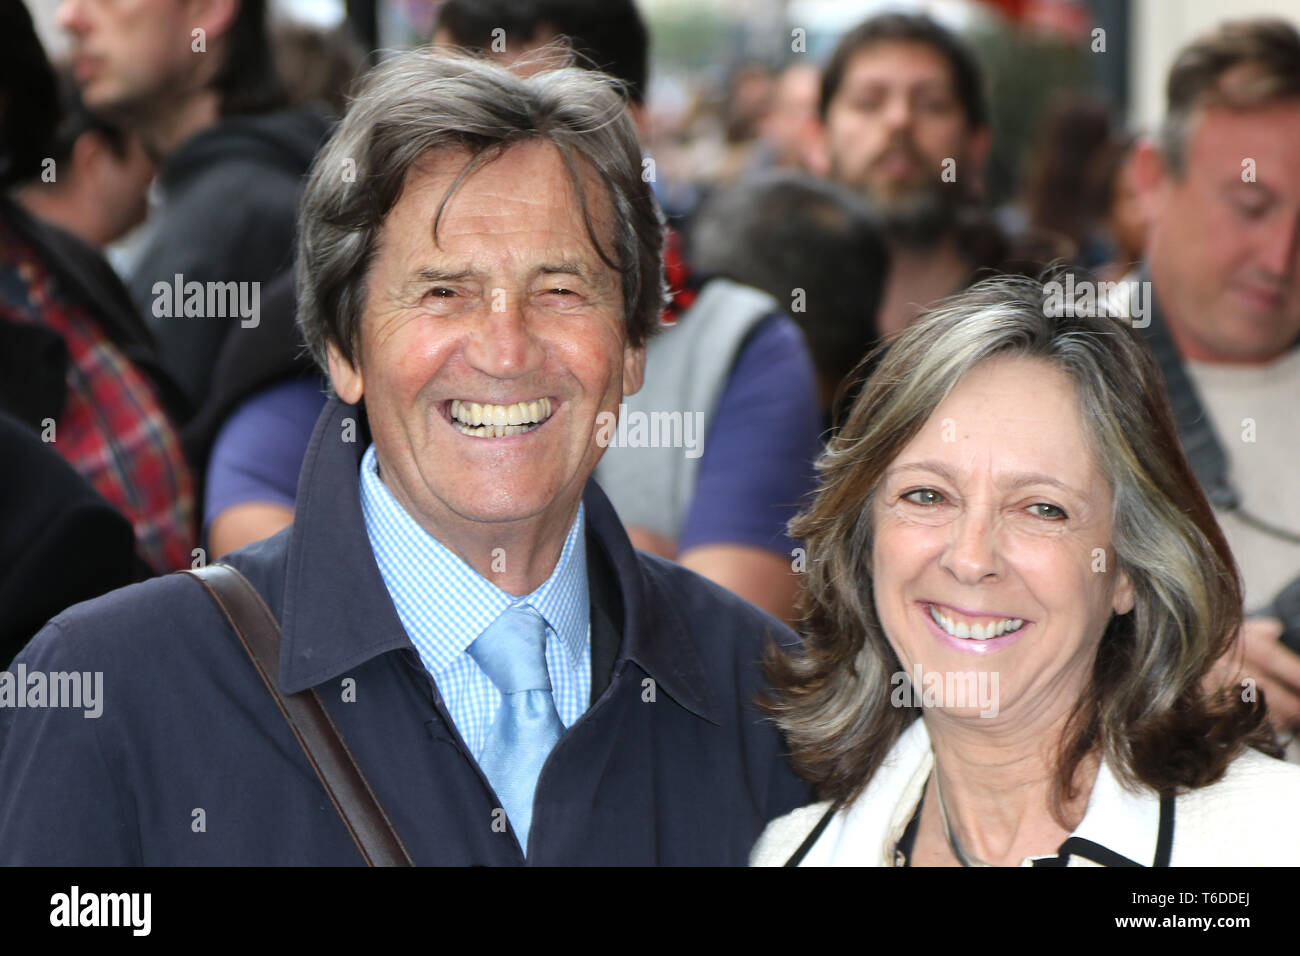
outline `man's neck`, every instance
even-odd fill
[[[161,162],[181,145],[198,133],[216,124],[220,117],[220,97],[214,90],[204,89],[183,100],[176,102],[134,125],[148,153],[157,161]]]
[[[76,190],[37,181],[24,186],[17,194],[17,199],[29,214],[43,221],[52,223],[72,233],[97,248],[102,248],[104,237],[100,236],[93,223],[93,200],[89,201]]]
[[[949,234],[933,246],[922,248],[895,242],[890,245],[891,257],[889,275],[877,316],[877,330],[882,338],[903,330],[923,310],[933,302],[957,291],[965,284],[974,266],[960,252],[955,236]]]
[[[485,579],[517,598],[536,591],[551,576],[558,564],[569,531],[576,519],[580,501],[575,501],[567,511],[549,508],[546,513],[515,521],[503,521],[490,524],[465,518],[443,507],[436,521],[412,504],[399,482],[385,480],[385,470],[380,462],[377,474],[400,507],[428,533]]]

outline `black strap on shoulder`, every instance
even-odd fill
[[[1108,867],[1142,867],[1140,864],[1092,841],[1077,837],[1070,837],[1059,847],[1057,856],[1034,859],[1033,867],[1066,867],[1072,856],[1079,856]]]
[[[1143,865],[1092,841],[1077,837],[1071,837],[1062,844],[1056,857],[1047,857],[1034,860],[1033,867],[1068,867],[1070,856],[1079,856],[1108,867],[1139,867]],[[1175,797],[1171,794],[1163,794],[1161,798],[1156,850],[1152,867],[1170,867],[1175,818]]]
[[[797,867],[821,836],[835,814],[840,808],[838,803],[833,802],[829,808],[792,856],[787,861],[783,866],[787,867]]]
[[[313,688],[289,695],[282,694],[275,679],[279,668],[280,629],[277,620],[252,584],[234,566],[214,564],[198,569],[180,572],[196,578],[207,590],[223,612],[294,735],[361,854],[367,866],[414,866],[413,862],[393,824],[377,798],[339,730]]]
[[[1153,866],[1160,868],[1170,866],[1175,819],[1175,809],[1176,799],[1174,795],[1170,793],[1162,794],[1160,806],[1160,816],[1157,841],[1157,846]]]

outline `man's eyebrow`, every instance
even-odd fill
[[[434,267],[424,267],[413,273],[412,280],[426,282],[441,282],[462,281],[478,274],[473,270],[468,268],[456,270],[445,269]]]
[[[1043,484],[1055,487],[1075,495],[1081,495],[1080,491],[1069,484],[1054,476],[1039,472],[1024,471],[999,474],[999,484],[1007,490],[1012,490],[1031,485]],[[930,472],[955,485],[959,482],[954,472],[945,462],[934,460],[907,463],[888,469],[885,474],[886,479],[904,472]]]
[[[587,278],[590,270],[584,263],[578,260],[562,260],[557,262],[544,264],[538,268],[538,274],[544,275],[559,274],[566,274]]]
[[[1225,180],[1223,187],[1224,192],[1239,195],[1248,193],[1253,194],[1261,194],[1266,202],[1274,202],[1277,198],[1277,192],[1264,183],[1259,181],[1246,182],[1237,177],[1233,177]]]

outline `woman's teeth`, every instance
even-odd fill
[[[552,411],[550,399],[543,397],[536,400],[505,405],[488,404],[453,399],[450,406],[451,419],[462,434],[474,437],[494,437],[498,438],[530,431],[549,417]]]
[[[1015,618],[994,619],[984,623],[969,624],[965,621],[956,621],[941,612],[933,605],[927,605],[932,620],[948,634],[959,639],[967,639],[983,641],[1019,630],[1024,624],[1023,619]]]

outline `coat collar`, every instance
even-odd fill
[[[893,852],[917,806],[934,766],[933,752],[924,720],[919,718],[900,737],[862,795],[838,814],[839,826],[828,827],[820,842],[807,854],[806,861],[835,865],[893,865]],[[1072,857],[1081,857],[1087,863],[1151,866],[1158,860],[1162,812],[1160,796],[1147,788],[1135,793],[1125,790],[1103,758],[1083,819],[1055,855],[1026,858],[1021,865],[1067,865]]]
[[[300,474],[294,520],[288,542],[279,680],[284,693],[295,693],[338,676],[380,654],[414,647],[402,626],[371,551],[360,506],[360,461],[369,441],[364,410],[332,396],[317,421]],[[589,540],[601,549],[617,583],[623,608],[622,643],[617,660],[634,660],[679,704],[707,721],[719,723],[716,702],[702,660],[669,596],[648,578],[644,559],[637,556],[610,502],[594,481],[588,480],[584,498]]]

